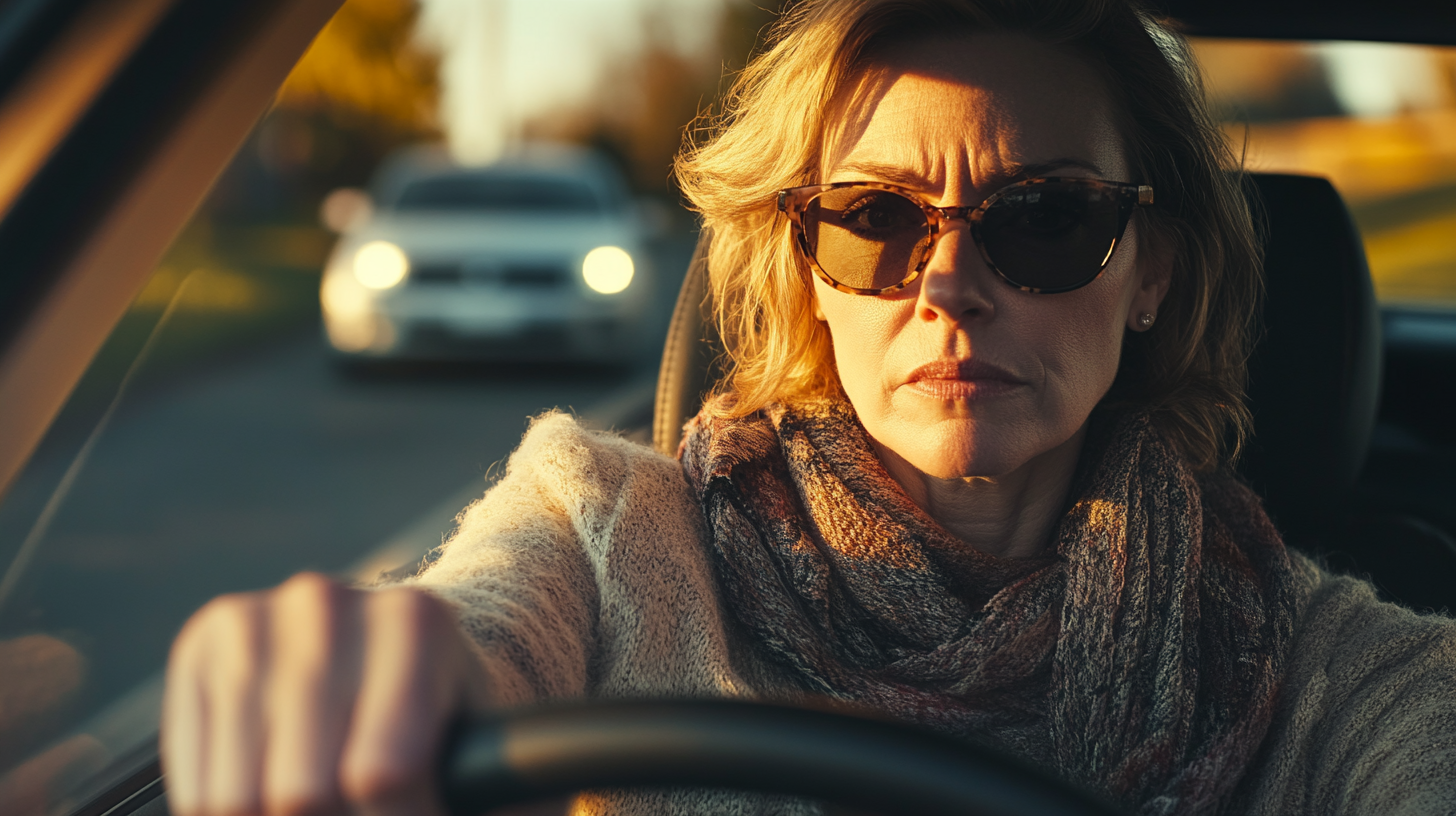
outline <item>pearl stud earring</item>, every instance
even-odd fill
[[[1146,329],[1152,325],[1156,317],[1151,313],[1143,312],[1138,318],[1138,324],[1141,328]]]

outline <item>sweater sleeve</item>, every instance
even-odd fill
[[[1340,814],[1344,816],[1420,816],[1452,813],[1456,805],[1456,621],[1440,615],[1421,615],[1377,599],[1369,583],[1348,577],[1326,575],[1310,603],[1302,625],[1275,727],[1256,774],[1262,778],[1259,812]]]
[[[718,696],[747,694],[734,669],[710,567],[702,543],[702,516],[675,461],[617,436],[585,430],[566,414],[550,413],[534,421],[498,483],[460,515],[457,532],[445,543],[436,561],[412,582],[455,605],[462,627],[478,648],[497,705],[507,707],[540,700],[592,696]]]
[[[610,485],[566,484],[565,472],[584,470],[582,463],[571,461],[589,455],[580,437],[584,432],[568,416],[554,412],[536,419],[508,461],[504,475],[486,493],[457,516],[457,528],[425,571],[410,582],[453,604],[463,630],[477,647],[496,706],[509,707],[544,699],[578,697],[587,691],[597,637],[599,593],[582,535],[581,518],[607,497],[600,495]]]

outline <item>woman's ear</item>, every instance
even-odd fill
[[[1127,327],[1134,331],[1146,331],[1153,326],[1157,318],[1159,309],[1170,287],[1173,261],[1173,254],[1167,242],[1155,239],[1141,241],[1138,254],[1137,273],[1139,277],[1138,287],[1133,296],[1126,319]]]

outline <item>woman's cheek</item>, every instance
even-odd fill
[[[1039,446],[1054,447],[1079,429],[1111,383],[1116,371],[1119,350],[1115,337],[1109,337],[1107,313],[1113,306],[1103,292],[1081,290],[1065,295],[1031,295],[1016,304],[1022,308],[1005,310],[998,316],[1017,326],[1011,345],[1028,355],[1028,373],[1039,369],[1041,377],[1036,396],[1036,423],[1041,426]]]
[[[874,342],[875,338],[869,336],[872,326],[841,326],[839,332],[831,332],[837,372],[843,389],[863,421],[872,422],[889,411],[893,393],[885,373],[886,361],[886,349]]]
[[[1079,427],[1110,388],[1116,375],[1120,360],[1123,329],[1121,320],[1113,321],[1110,316],[1118,310],[1117,297],[1103,297],[1089,300],[1086,308],[1065,317],[1055,335],[1055,349],[1048,355],[1054,359],[1060,383],[1057,396],[1062,410],[1071,413],[1060,424]]]
[[[895,304],[829,290],[827,298],[821,291],[820,305],[830,332],[836,369],[842,386],[858,412],[885,411],[892,396],[893,372],[888,371],[889,357],[898,334],[894,311]]]

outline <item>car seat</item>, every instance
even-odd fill
[[[1359,512],[1350,495],[1369,448],[1379,402],[1382,354],[1379,315],[1362,243],[1340,195],[1326,179],[1306,176],[1255,173],[1245,175],[1245,188],[1265,242],[1266,297],[1262,332],[1250,361],[1249,398],[1256,430],[1240,461],[1239,470],[1261,496],[1286,542],[1326,559],[1333,568],[1369,576],[1387,597],[1415,608],[1456,609],[1456,546],[1445,532],[1420,519],[1398,514]],[[658,381],[653,424],[654,447],[675,456],[684,426],[721,373],[719,347],[707,314],[706,248],[711,238],[705,230],[687,271],[669,328]]]

